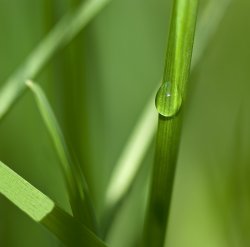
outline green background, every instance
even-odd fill
[[[233,0],[207,50],[193,71],[190,80],[190,85],[174,191],[169,231],[167,237],[168,247],[206,247],[250,246],[250,182],[249,125],[250,127],[249,102],[250,52],[249,13],[250,3],[245,0]],[[70,45],[56,54],[36,79],[44,88],[68,140],[81,162],[92,192],[95,206],[100,216],[102,210],[105,190],[113,167],[125,143],[143,108],[162,76],[171,7],[171,1],[163,0],[113,0],[77,37]],[[18,102],[0,124],[0,159],[67,210],[69,208],[58,160],[54,152],[53,146],[31,95],[28,91]],[[60,18],[79,1],[73,0],[0,0],[0,83],[3,84],[7,78],[24,60]],[[145,160],[145,165],[138,179],[115,221],[108,239],[110,246],[137,246],[142,225],[142,214],[144,207],[145,178],[152,161],[154,147],[152,145]],[[57,246],[60,244],[44,229],[35,223],[4,198],[0,196],[0,245],[5,247],[20,246]]]

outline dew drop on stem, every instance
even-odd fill
[[[182,98],[178,88],[169,82],[164,82],[159,89],[156,95],[155,102],[156,108],[159,114],[167,118],[171,118],[175,116],[179,111],[182,103]]]

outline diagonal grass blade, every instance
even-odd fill
[[[70,247],[73,246],[100,247],[105,247],[106,245],[88,229],[78,221],[58,207],[53,201],[44,194],[29,183],[3,163],[0,161],[0,193],[10,200],[14,204],[36,222],[42,225],[46,228],[66,245]]]
[[[25,82],[28,78],[33,78],[40,72],[43,67],[55,53],[55,52],[66,45],[88,24],[102,9],[110,0],[88,0],[90,1],[85,1],[74,11],[65,16],[55,27],[48,35],[37,47],[28,57],[24,62],[9,78],[2,87],[0,91],[0,120],[8,112],[10,108],[24,91],[26,89]]]

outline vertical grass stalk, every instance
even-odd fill
[[[198,5],[198,0],[175,0],[173,8],[166,60],[162,85],[157,94],[156,101],[156,106],[159,112],[155,158],[153,170],[149,200],[143,235],[143,247],[160,247],[164,246],[165,236],[169,216],[169,212],[173,185],[178,152],[182,119],[182,107],[185,100],[186,86],[190,71],[191,60],[196,22]]]
[[[85,34],[83,30],[72,42],[70,45],[59,54],[55,62],[54,71],[54,82],[55,95],[59,103],[58,109],[60,110],[62,119],[62,129],[64,130],[66,139],[72,146],[80,162],[91,190],[91,172],[89,167],[92,167],[91,147],[90,143],[89,130],[90,127],[87,115],[88,115],[87,97],[88,93],[87,83],[85,73]],[[71,8],[76,8],[83,0],[71,0],[70,2]],[[56,89],[60,88],[60,90]]]
[[[110,177],[109,183],[107,187],[106,196],[106,211],[108,211],[112,208],[117,210],[112,210],[113,214],[110,218],[110,214],[105,216],[111,224],[111,217],[115,217],[115,212],[119,211],[119,206],[126,197],[129,189],[133,186],[136,175],[143,165],[142,161],[151,143],[157,127],[155,116],[155,110],[152,104],[156,93],[153,93],[143,111],[138,121],[135,125],[133,130],[120,155]],[[196,38],[193,54],[191,70],[194,70],[204,55],[209,46],[209,44],[212,38],[217,31],[232,1],[233,0],[223,0],[218,3],[216,0],[210,0],[200,14],[199,22],[197,23]],[[213,14],[213,20],[210,18]]]

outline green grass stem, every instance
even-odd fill
[[[155,97],[155,93],[153,93],[138,120],[120,155],[112,172],[107,189],[105,199],[106,197],[106,212],[113,211],[112,209],[118,208],[118,206],[127,194],[128,191],[134,182],[137,173],[140,169],[142,165],[142,161],[147,151],[152,140],[157,127],[155,116],[155,109],[153,106],[153,102]],[[232,0],[225,0],[218,2],[215,0],[209,2],[201,13],[197,27],[196,41],[194,47],[194,52],[192,62],[192,71],[195,68],[203,56],[208,46],[210,41],[216,32]],[[214,16],[213,20],[207,18],[212,15]],[[145,122],[149,120],[149,124]],[[159,86],[157,85],[157,90]]]
[[[186,86],[190,71],[194,36],[196,23],[198,4],[198,0],[175,0],[173,8],[166,60],[162,84],[164,87],[167,82],[171,85],[170,89],[167,87],[161,88],[159,102],[156,98],[156,104],[162,104],[157,108],[160,109],[158,123],[155,158],[152,176],[152,180],[143,237],[143,246],[148,247],[163,247],[165,239],[171,199],[176,164],[177,160],[182,116],[179,106],[180,102],[184,103],[186,91]]]

